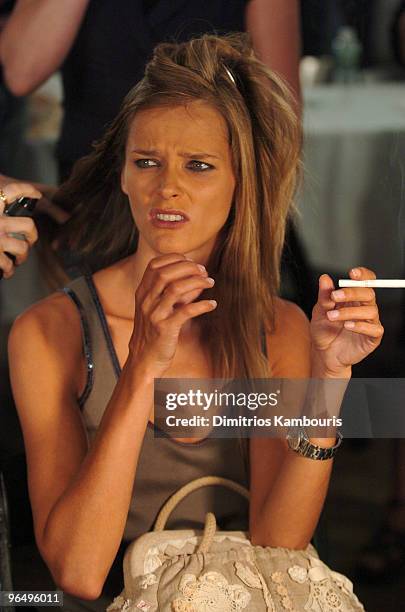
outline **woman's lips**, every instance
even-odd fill
[[[159,209],[155,208],[150,211],[150,219],[152,224],[156,227],[162,228],[175,229],[180,227],[190,220],[183,211],[175,209]]]

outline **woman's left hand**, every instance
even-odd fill
[[[374,290],[370,288],[352,287],[335,290],[332,279],[325,273],[320,277],[318,299],[312,313],[311,328],[313,360],[316,375],[339,377],[346,377],[351,370],[351,366],[361,361],[369,354],[377,348],[381,342],[384,331],[380,321]],[[357,280],[376,279],[375,273],[363,267],[350,270],[350,279]]]

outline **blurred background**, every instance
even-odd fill
[[[300,1],[300,40],[287,40],[288,46],[300,48],[299,72],[304,130],[304,178],[297,196],[298,216],[288,237],[284,256],[283,295],[300,304],[308,314],[316,299],[317,278],[326,271],[336,279],[348,277],[348,270],[358,264],[372,268],[380,278],[405,278],[403,251],[405,232],[404,169],[405,137],[405,3],[395,0],[304,0]],[[338,454],[321,526],[321,554],[335,570],[344,572],[354,581],[355,591],[369,612],[405,610],[405,452],[403,439],[346,440]],[[1,367],[0,410],[0,468],[3,486],[0,525],[3,589],[9,584],[16,590],[53,588],[52,581],[35,547],[27,491],[23,441],[7,383],[6,343],[8,328],[17,314],[49,292],[40,270],[35,248],[28,261],[18,269],[12,279],[0,282]],[[54,154],[66,108],[66,77],[62,84],[66,62],[31,93],[13,92],[4,69],[0,95],[0,174],[57,186],[62,166]],[[382,346],[353,372],[356,377],[403,378],[405,366],[405,298],[403,290],[378,290],[382,323],[386,329]],[[0,2],[2,26],[12,17],[16,2]],[[169,10],[170,2],[141,2],[145,11]],[[177,15],[177,33],[186,31],[181,10]],[[229,11],[239,10],[241,2],[226,2]],[[119,12],[120,2],[114,3]]]

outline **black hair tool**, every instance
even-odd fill
[[[15,201],[8,205],[7,206],[3,214],[7,216],[18,217],[33,217],[36,204],[38,200],[34,198],[20,197]],[[16,257],[10,253],[6,252],[5,253],[15,264]],[[12,234],[16,237],[21,237],[22,240],[25,237],[21,234]],[[3,272],[4,271],[0,270],[0,280],[3,276]]]

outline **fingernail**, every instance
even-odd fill
[[[354,268],[351,270],[351,274],[356,277],[360,277],[361,273],[360,269],[356,268]]]
[[[345,293],[344,290],[336,290],[331,293],[332,298],[335,300],[342,299],[345,297]]]
[[[197,264],[198,269],[202,272],[205,272],[206,270],[204,266],[200,264]]]
[[[210,285],[214,285],[215,284],[215,280],[213,278],[209,277],[207,277],[206,280]]]
[[[334,320],[338,318],[339,316],[339,312],[337,310],[333,310],[326,313],[328,317],[330,320]]]
[[[344,327],[349,329],[353,329],[355,327],[355,323],[352,321],[348,321],[344,322]]]
[[[212,306],[215,307],[217,306],[217,302],[214,300],[209,300],[210,304],[214,305]]]

